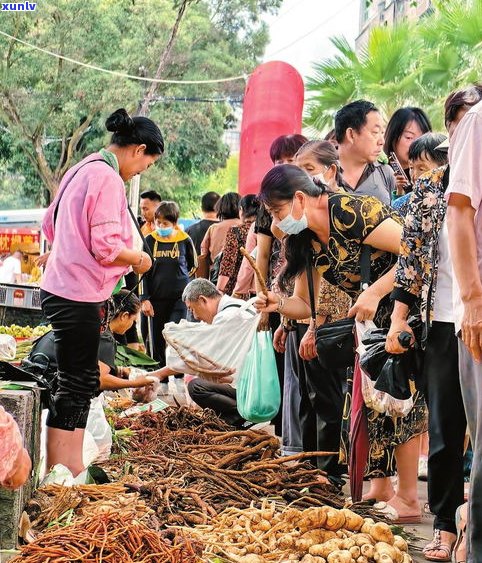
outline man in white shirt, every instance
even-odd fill
[[[203,321],[196,326],[191,326],[189,330],[200,333],[192,339],[197,343],[199,337],[199,347],[202,348],[202,343],[206,336],[205,331],[206,324],[211,325],[226,325],[226,332],[232,324],[232,317],[236,315],[239,319],[240,308],[247,303],[242,300],[233,298],[223,294],[209,280],[202,278],[196,278],[187,285],[183,292],[182,299],[196,320]],[[239,427],[251,426],[238,413],[236,405],[236,389],[231,383],[236,379],[237,371],[241,366],[250,343],[249,337],[243,348],[232,344],[232,349],[236,350],[233,356],[231,365],[236,366],[228,372],[220,373],[218,381],[214,382],[200,377],[196,377],[187,382],[186,378],[188,392],[192,400],[202,408],[211,408],[221,418],[231,425]],[[169,337],[170,329],[168,324],[164,335],[168,344],[166,359],[167,366],[153,373],[162,379],[179,372],[186,373],[195,373],[191,365],[187,366],[175,351],[169,344]],[[182,321],[175,329],[182,333],[183,327]],[[226,346],[226,340],[218,345]],[[253,309],[252,314],[257,314]],[[199,352],[205,351],[200,348]]]
[[[451,164],[450,182],[446,195],[448,202],[447,222],[451,253],[456,279],[458,283],[458,291],[455,295],[455,320],[456,332],[460,334],[459,349],[459,363],[462,393],[473,450],[473,462],[471,476],[467,533],[467,563],[482,563],[482,358],[482,161],[481,157],[482,141],[482,101],[469,110],[459,123],[451,138],[449,157]]]
[[[21,283],[21,261],[23,254],[20,250],[16,250],[13,254],[5,259],[0,269],[0,283]]]

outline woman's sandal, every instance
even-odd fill
[[[456,513],[455,520],[456,518],[457,537],[456,541],[454,545],[454,557],[455,563],[466,563],[466,532],[467,518],[462,515],[462,510],[465,506],[465,511],[467,508],[467,502],[457,508]]]
[[[422,518],[420,513],[411,515],[407,515],[401,516],[395,508],[386,502],[381,501],[374,504],[372,508],[381,514],[390,521],[391,524],[417,524],[421,523]]]
[[[435,528],[434,530],[433,540],[423,548],[422,552],[426,560],[430,561],[445,562],[450,562],[452,558],[452,554],[456,540],[450,544],[442,542],[441,535],[441,530]],[[443,556],[431,556],[426,554],[433,551],[443,552]]]

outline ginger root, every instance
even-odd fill
[[[403,552],[408,552],[408,545],[405,539],[399,535],[395,535],[394,538],[394,543],[393,545]]]
[[[352,561],[352,557],[349,551],[347,550],[336,550],[338,551],[334,551],[328,555],[327,560],[328,563],[351,563]]]
[[[345,517],[346,521],[344,527],[348,530],[357,532],[361,529],[365,522],[362,516],[357,514],[351,510],[346,508],[341,510]]]
[[[394,536],[388,524],[381,522],[372,525],[370,529],[369,533],[373,539],[377,542],[384,542],[388,544],[393,545],[394,541]]]
[[[342,510],[338,510],[333,508],[326,509],[326,521],[324,527],[329,530],[335,531],[339,530],[344,527],[346,519],[345,515]]]

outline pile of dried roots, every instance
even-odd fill
[[[98,563],[102,561],[116,563],[195,563],[201,561],[202,546],[200,542],[190,540],[188,536],[179,531],[171,532],[169,536],[164,536],[152,530],[144,524],[132,518],[116,511],[109,511],[98,515],[75,519],[70,525],[63,527],[58,526],[46,531],[33,542],[21,547],[21,554],[13,559],[11,563],[68,563],[75,561],[86,563]]]
[[[102,466],[113,479],[121,482],[130,490],[140,493],[147,503],[155,511],[159,527],[166,524],[192,525],[205,523],[228,506],[243,508],[262,498],[269,497],[301,507],[327,505],[341,507],[344,501],[337,489],[327,482],[324,473],[314,468],[302,458],[313,455],[308,453],[287,457],[280,456],[278,439],[263,431],[243,430],[231,430],[209,411],[195,411],[182,406],[178,409],[171,408],[158,414],[146,413],[134,418],[119,418],[115,424],[118,430],[130,429],[128,453],[114,457]]]

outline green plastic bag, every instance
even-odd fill
[[[260,331],[255,333],[253,342],[241,369],[237,387],[237,409],[240,415],[247,420],[256,423],[270,421],[278,413],[281,402],[280,387],[271,333],[267,331]]]

